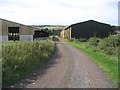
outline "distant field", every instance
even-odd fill
[[[45,28],[57,30],[59,29],[62,30],[66,28],[68,26],[66,25],[67,26],[59,25],[40,25],[42,26],[38,25],[32,25],[40,29],[45,29]]]

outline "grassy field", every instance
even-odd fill
[[[110,81],[112,81],[113,85],[113,86],[117,87],[118,85],[118,57],[113,55],[114,56],[107,55],[101,52],[98,52],[96,51],[92,48],[88,48],[87,45],[89,43],[85,42],[79,42],[71,41],[73,42],[68,42],[69,44],[76,48],[78,48],[88,56],[92,59],[90,60],[93,60],[97,65],[105,74]]]
[[[54,51],[54,49],[55,45],[53,41],[47,40],[43,41],[24,41],[8,42],[3,42],[2,49],[2,55],[3,71],[3,87],[5,87],[11,84],[12,84],[18,80],[22,78],[27,74],[31,72],[33,70],[38,67],[46,60],[51,56]]]

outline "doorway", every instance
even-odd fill
[[[19,27],[8,27],[8,40],[11,40],[15,41],[20,39],[19,36]]]

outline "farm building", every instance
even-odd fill
[[[65,32],[64,34],[65,30],[62,30],[60,33],[60,37],[64,39],[65,39]]]
[[[8,40],[6,41],[13,40],[33,40],[36,33],[36,29],[39,33],[39,35],[43,35],[42,38],[45,34],[44,35],[42,31],[37,29],[37,28],[25,25],[10,21],[4,19],[0,19],[0,40]]]
[[[34,33],[34,39],[37,38],[42,38],[49,37],[49,33],[45,31],[41,30],[35,30]]]
[[[84,22],[73,24],[66,28],[61,32],[61,37],[65,39],[69,39],[74,38],[78,39],[81,38],[89,39],[89,38],[94,36],[102,38],[106,37],[113,33],[114,33],[114,31],[112,27],[108,24],[103,23],[92,20],[89,20]]]

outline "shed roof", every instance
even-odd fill
[[[76,23],[71,25],[66,28],[65,29],[65,30],[75,25],[81,24],[89,22],[99,23],[100,24],[109,25],[110,27],[110,24],[108,24],[100,22],[93,20],[89,20],[87,21]]]
[[[33,28],[37,28],[29,25],[26,25],[16,22],[11,21],[4,19],[0,18],[0,20],[2,20],[8,22],[9,22],[20,25]]]

